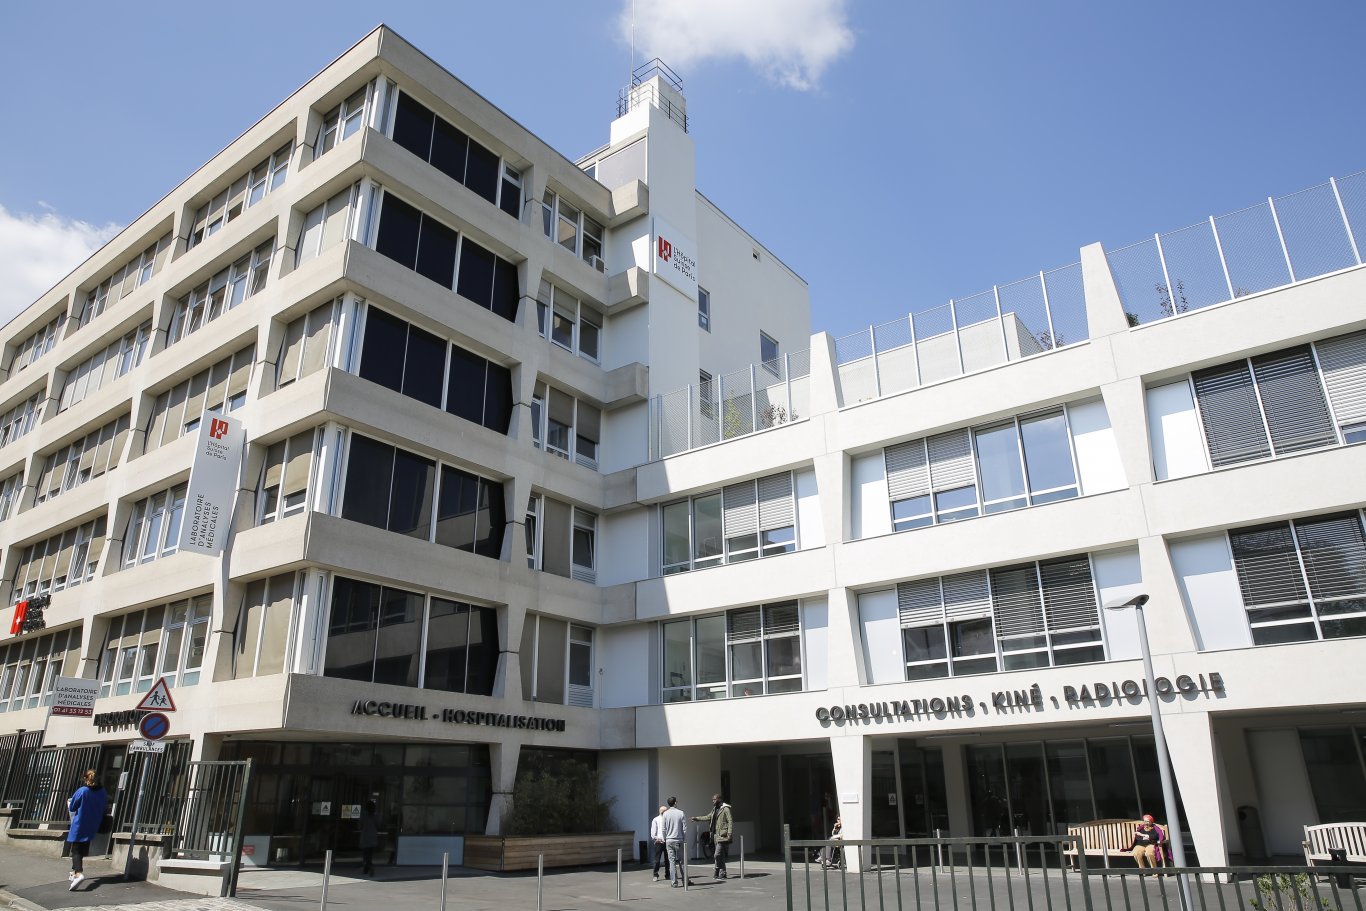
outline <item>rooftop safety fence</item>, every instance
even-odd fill
[[[808,418],[810,410],[810,353],[808,349],[792,353],[668,393],[655,396],[650,403],[650,457],[654,460]]]
[[[1086,340],[1089,336],[1080,263],[1076,263],[923,310],[837,339],[834,346],[842,405],[846,406],[934,383]]]
[[[1105,253],[1130,326],[1149,323],[1361,264],[1366,234],[1366,175],[1364,171],[1264,202]]]

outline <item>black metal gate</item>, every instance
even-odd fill
[[[66,826],[71,818],[65,802],[82,783],[82,776],[86,770],[96,768],[101,748],[97,746],[41,748],[30,752],[21,787],[22,808],[19,822],[20,827]]]
[[[35,730],[22,733],[17,733],[0,736],[0,805],[9,806],[19,804],[23,799],[28,764],[33,753],[41,744],[43,737],[43,731]]]
[[[161,753],[128,752],[124,763],[120,795],[114,814],[114,832],[130,832],[136,809],[138,835],[173,834],[183,807],[181,779],[187,774],[193,744],[186,740],[166,742],[166,750]],[[144,782],[142,777],[145,766],[146,776],[141,805],[137,805],[139,788]]]

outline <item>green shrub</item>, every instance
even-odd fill
[[[1318,895],[1308,875],[1303,873],[1292,874],[1267,874],[1256,877],[1254,882],[1256,895],[1248,900],[1254,911],[1339,911],[1329,901]]]
[[[558,763],[552,768],[535,769],[519,775],[514,787],[513,804],[504,821],[504,833],[510,835],[547,835],[593,833],[615,830],[610,807],[615,799],[602,800],[600,774],[584,763],[572,760]]]

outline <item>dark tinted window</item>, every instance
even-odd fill
[[[389,497],[393,472],[394,447],[357,434],[352,434],[347,469],[342,517],[381,528],[388,527]]]
[[[467,473],[448,466],[443,466],[440,499],[438,506],[436,541],[446,546],[473,552],[477,525],[479,479]]]
[[[501,484],[481,479],[479,483],[480,491],[479,508],[475,525],[476,538],[475,543],[475,553],[496,559],[500,558],[505,518],[503,491]]]
[[[417,687],[421,647],[421,630],[424,598],[420,594],[384,587],[381,594],[380,612],[374,676],[375,683]]]
[[[507,434],[513,405],[511,382],[511,374],[508,368],[489,362],[485,397],[484,426],[501,433]]]
[[[430,161],[434,166],[459,182],[464,183],[468,140],[464,133],[441,118],[437,118],[435,128]]]
[[[500,258],[495,258],[495,273],[493,297],[491,309],[497,314],[510,321],[515,321],[520,294],[516,265]]]
[[[469,637],[470,605],[433,597],[431,601],[428,626],[426,670],[424,688],[458,692],[466,692],[467,649]]]
[[[414,326],[410,326],[408,332],[407,356],[404,366],[402,389],[403,394],[435,407],[441,407],[443,376],[447,343],[436,336]]]
[[[467,692],[482,695],[492,695],[499,650],[497,616],[495,609],[483,607],[474,607],[470,618],[468,666],[467,671]]]
[[[383,200],[380,223],[375,247],[378,252],[410,268],[415,267],[422,214],[416,208],[386,193]]]
[[[405,93],[400,93],[395,115],[393,138],[397,143],[425,160],[430,157],[434,116],[432,112]]]
[[[491,203],[496,203],[499,178],[499,157],[472,139],[469,143],[469,148],[465,178],[465,185],[471,190],[484,198]]]
[[[487,361],[458,347],[452,347],[449,371],[446,410],[455,415],[476,423],[483,423]]]
[[[336,576],[334,581],[324,675],[328,676],[369,682],[372,677],[377,624],[379,615],[380,586]]]
[[[459,268],[458,293],[486,308],[491,306],[494,278],[494,254],[466,238],[462,246]]]
[[[425,540],[429,539],[431,508],[435,475],[435,462],[404,450],[399,449],[395,452],[392,493],[387,526],[389,530]]]
[[[509,180],[503,179],[501,186],[501,193],[499,203],[501,209],[507,214],[515,218],[519,218],[520,197],[521,187]]]
[[[380,384],[395,391],[402,391],[408,324],[385,312],[372,307],[367,310],[364,338],[359,375],[363,378]]]
[[[421,274],[446,288],[451,288],[453,284],[457,239],[457,232],[428,216],[423,216],[416,269]]]

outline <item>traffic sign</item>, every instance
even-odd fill
[[[175,712],[176,708],[171,696],[169,688],[164,677],[157,680],[151,689],[136,706],[136,710],[142,710],[156,712]]]
[[[149,713],[142,718],[139,724],[139,731],[144,738],[151,741],[156,741],[166,736],[170,730],[170,722],[168,716],[162,713]]]
[[[134,740],[129,747],[129,751],[135,753],[146,753],[157,754],[164,753],[166,749],[165,742],[144,740]]]

